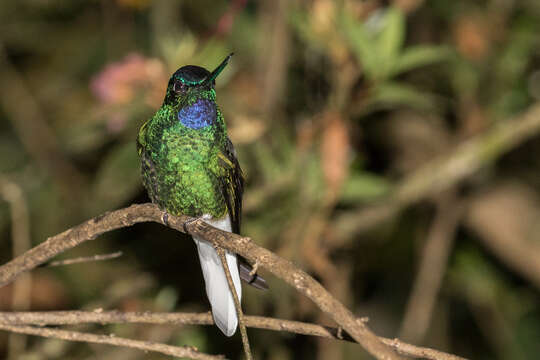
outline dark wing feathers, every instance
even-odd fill
[[[223,167],[225,169],[224,174],[219,180],[222,194],[225,200],[231,221],[232,227],[232,232],[239,234],[240,232],[242,208],[242,198],[244,187],[244,177],[237,158],[236,156],[236,152],[231,142],[228,138],[227,143],[225,148],[220,155]]]
[[[225,170],[223,175],[219,178],[221,191],[225,200],[231,221],[233,232],[239,234],[240,232],[242,208],[242,198],[244,186],[244,177],[237,158],[235,150],[231,141],[227,139],[226,147],[219,157]],[[256,274],[251,274],[252,268],[248,262],[239,255],[238,260],[239,273],[242,280],[260,290],[267,290],[268,286],[264,278]]]

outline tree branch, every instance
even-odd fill
[[[111,324],[143,324],[166,325],[213,325],[214,321],[210,312],[200,313],[164,313],[104,311],[97,310],[95,311],[61,311],[39,312],[0,312],[0,324],[19,325],[34,325],[38,326],[51,325],[77,325],[86,323]],[[347,333],[343,333],[339,328],[331,327],[296,321],[256,316],[244,316],[246,327],[277,331],[282,331],[311,336],[316,336],[335,340],[354,341]],[[379,337],[382,342],[392,347],[404,355],[434,360],[464,360],[464,358],[428,348],[420,347],[404,343],[399,340]]]
[[[359,321],[349,310],[329,293],[313,278],[290,262],[257,245],[248,238],[214,228],[199,219],[186,224],[188,232],[238,254],[266,269],[292,286],[298,291],[312,300],[322,311],[326,313],[370,353],[378,359],[401,359],[394,350],[380,340],[367,326],[363,321]],[[133,225],[140,222],[154,222],[163,223],[161,210],[155,204],[141,204],[110,212],[87,221],[49,239],[20,256],[0,267],[0,286],[10,283],[20,274],[34,268],[58,254],[109,231]],[[183,233],[184,223],[192,218],[184,216],[175,217],[170,215],[167,224],[171,227]]]
[[[223,355],[210,355],[202,353],[192,347],[181,347],[146,341],[135,340],[112,336],[91,334],[80,332],[46,328],[40,328],[32,326],[25,326],[0,324],[0,329],[12,332],[31,335],[60,339],[70,341],[95,343],[126,347],[147,351],[157,352],[167,355],[192,359],[207,360],[215,360],[224,359]]]

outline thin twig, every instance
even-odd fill
[[[112,336],[91,334],[87,333],[47,328],[40,328],[32,326],[24,326],[0,324],[0,329],[16,333],[26,334],[59,339],[70,341],[105,344],[133,348],[145,351],[150,351],[178,357],[182,357],[191,359],[212,360],[224,359],[223,355],[211,355],[202,353],[193,347],[181,347],[146,341],[135,340]]]
[[[96,255],[88,257],[80,257],[76,258],[54,261],[44,265],[50,267],[62,266],[90,262],[103,261],[117,258],[123,255],[122,251],[118,251],[113,253],[107,254]]]
[[[222,247],[216,247],[216,250],[221,260],[225,273],[230,291],[232,295],[238,319],[241,335],[244,350],[247,360],[252,360],[252,356],[249,341],[247,334],[246,326],[244,321],[244,317],[240,302],[230,271],[226,258],[225,251]]]
[[[21,325],[70,325],[90,323],[104,324],[143,324],[166,325],[215,325],[210,312],[200,313],[167,313],[133,312],[105,311],[98,310],[96,311],[60,311],[38,312],[0,312],[0,324]],[[282,331],[311,336],[316,336],[335,340],[354,341],[349,335],[344,333],[340,327],[337,328],[302,322],[257,316],[244,315],[246,327],[277,331]],[[404,355],[436,360],[462,360],[465,358],[423,347],[419,347],[401,342],[400,340],[380,337],[381,341],[395,348]]]
[[[428,348],[417,347],[413,345],[403,342],[398,339],[383,339],[383,342],[388,345],[393,347],[398,353],[409,356],[413,356],[419,358],[429,359],[444,360],[466,360],[466,359],[455,355],[443,353],[439,351]]]

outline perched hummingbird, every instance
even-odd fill
[[[152,201],[166,213],[174,215],[185,215],[202,218],[206,223],[223,230],[239,233],[240,228],[244,179],[233,145],[227,135],[224,118],[216,102],[215,79],[226,66],[232,55],[231,53],[212,73],[200,66],[189,65],[179,68],[170,78],[162,106],[140,129],[137,141],[137,148],[140,157],[143,183]],[[206,292],[210,302],[215,323],[225,335],[232,336],[236,329],[238,320],[233,300],[220,258],[211,243],[194,236],[206,285]],[[250,274],[251,267],[242,259],[238,260],[236,254],[226,252],[226,258],[239,300],[241,296],[240,278],[257,288],[266,289],[266,282],[260,276]]]

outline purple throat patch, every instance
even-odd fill
[[[216,107],[215,102],[205,99],[199,99],[191,105],[187,107],[182,108],[178,113],[178,118],[181,123],[185,126],[192,129],[200,129],[204,128],[213,124],[216,119]]]

